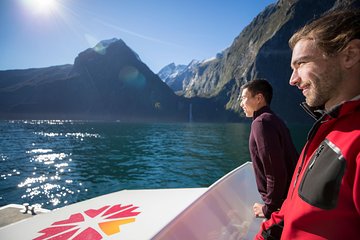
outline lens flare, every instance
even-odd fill
[[[135,67],[131,66],[126,66],[119,70],[119,80],[123,82],[126,86],[127,87],[138,89],[141,89],[145,87],[146,81],[146,80],[143,74],[136,69]]]

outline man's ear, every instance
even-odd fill
[[[342,63],[345,68],[350,68],[359,63],[360,61],[360,39],[354,39],[350,41],[347,46],[341,53],[343,57],[342,58]]]
[[[263,102],[261,101],[265,101],[265,99],[262,93],[257,93],[259,94],[255,94],[257,95],[255,96],[258,103]]]

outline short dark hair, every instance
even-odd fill
[[[314,20],[300,29],[290,38],[289,43],[290,48],[293,49],[297,42],[303,39],[309,39],[314,40],[316,44],[325,54],[329,56],[341,52],[348,44],[351,40],[356,39],[360,39],[360,9],[336,9],[325,13],[324,15],[319,18]]]
[[[254,96],[257,94],[261,93],[264,97],[267,104],[268,105],[270,105],[272,99],[273,93],[273,89],[271,85],[267,80],[263,79],[254,79],[244,84],[241,88],[241,93],[244,89],[248,89],[249,92]]]

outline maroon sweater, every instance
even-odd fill
[[[258,190],[265,205],[263,208],[263,212],[266,218],[270,217],[271,213],[279,209],[286,197],[293,172],[298,158],[298,154],[291,138],[290,132],[282,120],[272,112],[268,106],[265,106],[254,113],[249,140],[249,149],[255,173]]]

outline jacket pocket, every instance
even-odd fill
[[[341,182],[346,168],[346,162],[339,148],[327,139],[325,139],[318,148],[310,160],[304,176],[301,181],[298,193],[303,200],[313,206],[323,209],[329,210],[335,208],[337,205]]]

